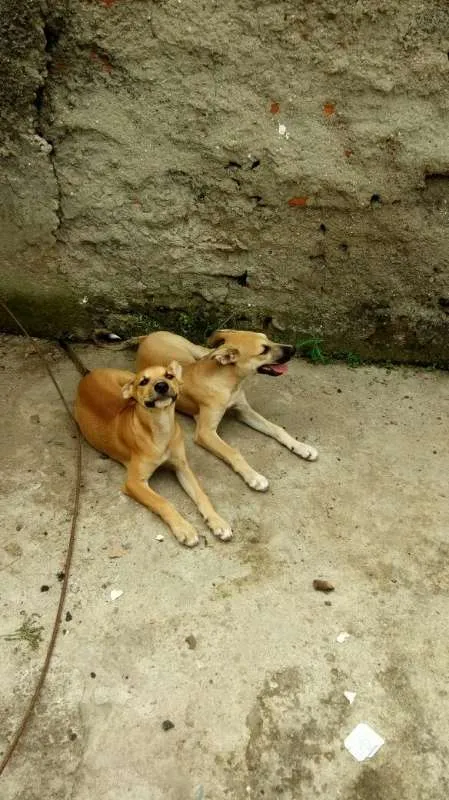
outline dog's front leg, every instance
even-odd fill
[[[152,490],[148,485],[148,480],[154,470],[154,466],[147,464],[132,462],[128,467],[127,479],[122,489],[125,493],[144,505],[154,513],[161,517],[170,528],[173,534],[180,543],[190,547],[194,546],[199,542],[199,538],[193,526],[179,514],[177,510],[164,498]]]
[[[224,541],[232,538],[232,530],[229,524],[222,518],[218,515],[209,499],[201,487],[194,473],[188,464],[183,446],[181,446],[171,455],[169,463],[174,467],[178,480],[185,491],[191,498],[197,506],[200,512],[207,524],[214,534],[218,538]]]
[[[233,406],[233,410],[239,420],[254,429],[276,440],[291,451],[302,458],[309,461],[314,461],[318,457],[318,453],[316,449],[309,445],[296,440],[281,427],[269,421],[255,411],[250,405],[244,395],[239,397],[238,402]]]
[[[195,433],[195,442],[223,460],[231,466],[237,474],[239,474],[250,487],[258,491],[266,491],[269,485],[268,480],[262,475],[253,470],[243,457],[240,452],[223,441],[217,433],[216,429],[221,418],[217,413],[206,407],[202,407],[196,419],[197,426]]]

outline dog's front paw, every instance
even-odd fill
[[[184,524],[177,527],[173,529],[173,533],[176,538],[178,542],[188,547],[193,547],[197,545],[199,541],[199,537],[196,531],[193,526],[186,522]]]
[[[262,475],[255,472],[246,478],[245,476],[245,480],[249,486],[253,489],[257,491],[265,491],[269,488],[269,483],[267,479]]]
[[[295,454],[304,459],[308,461],[315,461],[318,457],[318,451],[310,445],[305,444],[301,442],[295,442],[291,449]]]
[[[227,522],[219,518],[212,524],[210,526],[213,533],[217,538],[223,541],[227,541],[231,539],[233,535],[232,529]]]

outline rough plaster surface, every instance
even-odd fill
[[[22,22],[27,45],[6,56],[5,83],[23,81],[19,113],[12,112],[14,135],[6,150],[1,198],[6,221],[3,231],[5,289],[33,299],[30,321],[36,332],[60,330],[62,323],[56,312],[47,325],[38,315],[54,296],[65,298],[66,327],[82,334],[119,311],[132,327],[136,315],[162,306],[183,309],[195,305],[235,313],[255,323],[273,318],[275,327],[322,334],[334,349],[355,349],[368,355],[441,362],[448,358],[449,256],[448,236],[449,154],[447,135],[449,51],[449,9],[444,0],[363,0],[355,4],[326,0],[311,3],[234,1],[199,3],[194,0],[104,0],[52,2],[43,8],[16,0],[13,8],[30,7]],[[4,41],[16,40],[17,18]]]
[[[308,465],[272,441],[232,421],[224,425],[225,433],[272,482],[266,496],[251,492],[229,468],[192,444],[192,423],[185,421],[187,444],[192,463],[215,504],[232,521],[236,536],[228,545],[212,540],[190,552],[176,544],[160,520],[118,492],[124,470],[85,446],[80,523],[63,625],[48,680],[31,728],[1,781],[1,800],[255,800],[335,798],[355,800],[446,800],[448,793],[447,692],[448,590],[447,557],[449,451],[446,434],[448,376],[437,372],[332,366],[316,368],[297,361],[283,379],[258,378],[249,392],[258,407],[289,430],[320,447],[320,460]],[[0,455],[3,472],[0,613],[0,753],[18,722],[42,661],[56,607],[68,530],[74,471],[74,447],[63,409],[42,367],[23,340],[3,340],[0,351],[9,381],[0,403],[9,423],[0,430]],[[358,765],[342,747],[345,737],[359,721],[367,721],[386,739],[374,760]],[[45,627],[39,650],[2,638],[19,627],[26,613]],[[153,482],[206,534],[196,511],[171,478],[162,472]],[[73,399],[77,379],[72,364],[56,353],[51,361],[68,399]],[[319,576],[334,581],[337,590],[329,596],[313,591],[312,581]],[[86,364],[108,364],[109,354],[83,348]],[[353,706],[343,697],[346,690],[358,692]],[[342,645],[335,641],[341,630],[352,634]],[[111,603],[110,589],[122,589],[123,596]],[[167,719],[175,725],[170,731],[161,729]],[[119,559],[109,556],[122,548]]]

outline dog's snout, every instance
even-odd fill
[[[282,356],[281,357],[278,361],[280,363],[284,363],[290,360],[294,355],[296,351],[296,347],[289,345],[282,345],[281,348],[282,352]]]
[[[157,393],[162,395],[167,393],[169,389],[169,384],[164,381],[160,381],[155,384],[154,388]]]

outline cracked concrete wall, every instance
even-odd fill
[[[443,0],[361,0],[356,4],[318,0],[314,3],[229,1],[198,4],[195,0],[56,0],[50,3],[1,0],[4,37],[0,76],[7,99],[2,114],[3,140],[2,227],[1,248],[3,287],[36,333],[55,333],[65,329],[83,337],[98,323],[129,331],[165,323],[187,332],[227,320],[239,326],[263,325],[285,337],[322,336],[330,350],[351,350],[373,357],[444,363],[449,357],[449,240],[446,229],[449,192],[448,90],[449,8]]]
[[[51,147],[36,131],[35,101],[36,93],[41,85],[46,68],[45,40],[40,5],[36,0],[0,0],[0,128],[1,134],[0,153],[2,170],[0,254],[2,258],[15,260],[18,254],[33,246],[46,246],[53,243],[58,221],[56,214],[56,185],[49,159]]]

